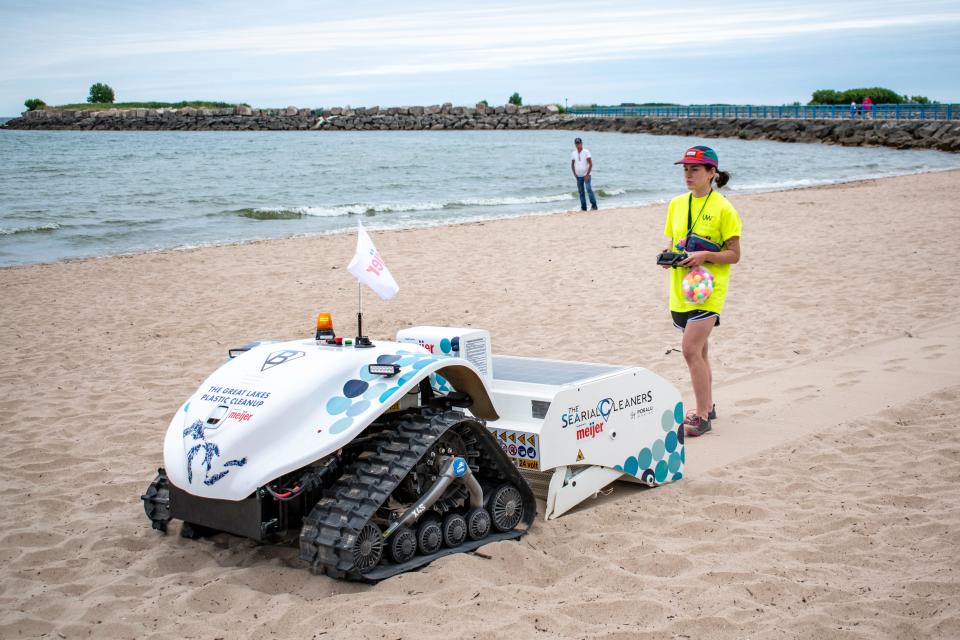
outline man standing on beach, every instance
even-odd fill
[[[598,208],[595,196],[591,186],[592,158],[588,149],[583,148],[582,139],[578,137],[574,139],[575,149],[571,155],[571,169],[577,181],[581,210],[586,211],[587,209],[585,194],[585,189],[588,194],[592,210],[597,210]]]

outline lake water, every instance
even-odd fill
[[[291,236],[352,231],[360,218],[368,229],[414,227],[566,211],[580,207],[569,167],[574,131],[301,132],[70,132],[0,131],[0,266],[53,261],[71,257],[93,256]],[[604,209],[662,201],[685,190],[679,168],[672,164],[688,146],[706,143],[718,150],[722,167],[732,173],[731,192],[765,191],[960,167],[960,154],[723,139],[710,141],[669,136],[585,132],[580,134],[595,158],[594,188]]]

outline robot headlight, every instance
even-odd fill
[[[368,367],[368,372],[372,375],[379,375],[387,377],[391,377],[399,373],[400,367],[395,364],[370,364]]]

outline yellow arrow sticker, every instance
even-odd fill
[[[500,432],[499,434],[499,438],[502,440],[506,441],[506,432]]]
[[[584,456],[582,450],[579,450],[578,448],[578,452],[576,460],[579,462],[580,461],[584,460]]]
[[[528,436],[528,441],[530,446],[535,446],[535,442],[533,434]]]
[[[526,439],[524,434],[521,434],[519,437],[520,441],[522,444],[526,444]]]
[[[512,442],[516,442],[516,434],[512,432],[509,435],[509,437]]]

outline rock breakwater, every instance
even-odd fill
[[[154,130],[209,131],[309,131],[562,129],[669,135],[703,138],[733,138],[790,142],[816,142],[849,146],[882,146],[903,149],[931,149],[960,152],[960,121],[738,118],[578,117],[560,113],[555,105],[489,107],[483,104],[469,107],[446,104],[429,106],[310,109],[291,107],[284,109],[256,109],[245,106],[218,109],[186,108],[177,109],[43,110],[31,111],[6,123],[8,129],[149,131]]]
[[[482,104],[471,107],[455,106],[447,103],[442,105],[403,107],[334,108],[319,110],[290,107],[283,109],[255,109],[245,106],[217,109],[113,109],[101,111],[83,110],[41,110],[26,112],[22,117],[9,121],[6,126],[11,129],[76,130],[177,130],[194,131],[217,130],[434,130],[457,129],[516,129],[553,128],[569,117],[560,115],[556,105],[488,107]]]

